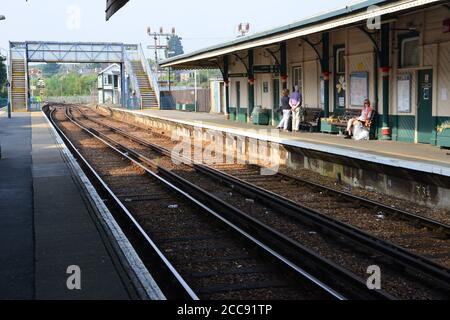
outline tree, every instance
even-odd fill
[[[1,56],[0,57],[0,98],[5,98],[7,95],[7,89],[6,85],[7,81],[7,71],[5,63],[5,58]]]
[[[42,71],[44,77],[50,77],[56,75],[60,71],[61,65],[60,65],[56,63],[48,63],[43,66]]]
[[[184,50],[181,41],[182,40],[179,36],[173,35],[169,38],[168,42],[167,57],[171,58],[172,57],[184,54]]]

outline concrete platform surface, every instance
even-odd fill
[[[7,119],[5,115],[0,115],[0,141],[2,149],[2,158],[0,162],[0,299],[105,299],[124,300],[136,297],[136,292],[111,245],[110,240],[96,219],[93,210],[84,198],[81,190],[55,142],[55,138],[43,114],[39,113],[14,113],[12,119]],[[69,266],[79,266],[81,273],[81,290],[68,290],[67,281],[73,273],[67,274]]]
[[[443,175],[450,176],[450,150],[446,150],[430,145],[415,144],[392,141],[361,141],[347,140],[340,136],[317,133],[300,133],[280,132],[276,129],[276,135],[263,132],[254,132],[260,130],[275,129],[272,127],[258,126],[227,120],[224,115],[176,111],[170,110],[145,110],[143,111],[130,111],[130,112],[147,115],[156,118],[188,125],[194,125],[208,129],[219,130],[233,134],[256,137],[270,141],[281,143],[285,145],[303,148],[350,157],[377,163]]]

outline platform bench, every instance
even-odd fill
[[[320,132],[321,119],[323,115],[323,109],[319,108],[302,108],[301,111],[301,116],[300,131],[315,132]]]
[[[330,122],[329,123],[328,119],[322,119],[321,124],[321,131],[325,133],[342,134],[346,129],[349,121],[354,118],[358,118],[361,114],[361,109],[347,109],[343,114],[336,116],[332,116],[338,119],[336,120],[338,121]],[[370,133],[370,139],[374,139],[376,135],[374,128],[376,127],[374,123],[376,120],[377,113],[375,109],[372,113],[368,128]]]

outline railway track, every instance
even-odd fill
[[[247,210],[251,207],[250,214],[257,221],[263,221],[268,224],[272,223],[271,228],[285,231],[295,241],[302,241],[307,243],[329,259],[350,269],[353,273],[362,275],[365,271],[364,266],[368,266],[370,262],[382,263],[384,270],[392,270],[392,264],[409,271],[407,276],[403,272],[387,271],[389,292],[400,298],[436,298],[435,289],[441,289],[448,290],[448,270],[428,260],[366,234],[330,220],[326,221],[318,212],[311,212],[297,206],[286,199],[282,199],[262,189],[231,176],[203,166],[196,165],[187,170],[186,166],[182,169],[173,167],[168,160],[169,150],[153,145],[117,128],[105,125],[101,120],[88,117],[79,110],[79,118],[90,123],[91,129],[120,148],[125,149],[137,158],[159,170],[175,183],[181,184],[186,189],[192,190],[196,185],[183,180],[190,180],[201,186],[207,191],[218,194],[214,201],[218,203],[226,201],[234,204],[236,208]],[[234,190],[255,198],[268,206],[255,211],[255,199],[242,199],[237,201],[227,196],[233,194]],[[342,248],[329,246],[330,238],[334,238],[335,246],[344,235],[345,240],[353,241],[351,254]],[[162,162],[172,170],[178,170],[184,178],[173,178],[161,167]],[[422,282],[425,278],[433,287],[433,289],[417,286],[414,281]],[[305,239],[305,234],[317,236],[320,240]],[[299,214],[309,216],[309,220],[299,219]],[[271,214],[269,219],[262,214],[263,211]],[[144,155],[139,152],[147,153],[151,148],[153,153]],[[443,295],[437,294],[441,298],[447,297],[448,292]],[[276,214],[277,222],[270,221]],[[228,185],[229,190],[223,187],[223,182]],[[216,184],[211,184],[211,178],[216,180]],[[327,247],[326,249],[317,249],[317,246]],[[275,208],[280,212],[269,212]],[[367,251],[368,247],[371,251],[368,258]],[[162,154],[166,156],[166,160],[161,159]],[[298,226],[303,223],[303,229]],[[385,263],[386,257],[390,263]],[[412,282],[410,277],[416,278]],[[321,230],[319,232],[310,230]],[[203,178],[198,175],[203,174]]]
[[[305,207],[365,231],[375,236],[391,242],[432,260],[450,269],[450,225],[446,223],[385,204],[338,190],[291,175],[279,171],[273,175],[260,175],[261,167],[253,165],[216,164],[212,167],[228,175],[281,196]],[[90,111],[90,116],[96,116],[98,121],[104,121],[128,132],[132,131],[133,136],[146,140],[167,150],[171,150],[176,144],[168,137],[152,131],[148,131],[109,119]],[[420,243],[422,238],[428,243]]]
[[[158,251],[159,259],[164,261],[164,268],[169,269],[173,278],[180,282],[186,296],[195,299],[351,299],[390,298],[381,291],[373,291],[361,287],[362,282],[347,274],[342,275],[338,267],[323,260],[313,261],[322,273],[322,278],[328,278],[331,284],[343,290],[338,292],[271,248],[286,250],[289,242],[266,245],[248,232],[258,230],[258,239],[273,239],[278,236],[269,230],[264,230],[263,226],[249,228],[243,223],[238,221],[247,231],[229,220],[235,212],[228,207],[223,217],[205,204],[182,191],[157,173],[151,171],[133,158],[131,150],[125,151],[103,139],[92,129],[85,128],[62,109],[57,109],[50,112],[50,117],[55,125],[81,159],[85,160],[100,183],[106,186],[111,195],[130,219],[134,220],[134,224],[154,250]],[[281,243],[282,238],[276,238]]]

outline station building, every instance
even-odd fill
[[[281,90],[298,85],[303,96],[303,107],[322,110],[322,131],[332,132],[330,117],[337,117],[349,110],[361,109],[365,98],[369,98],[377,112],[376,123],[376,135],[379,139],[428,144],[450,147],[450,5],[448,1],[425,0],[397,0],[391,1],[369,0],[281,27],[252,35],[163,61],[161,66],[176,69],[190,69],[219,68],[223,75],[223,105],[219,110],[235,121],[250,122],[255,110],[264,110],[273,125],[279,120],[277,110],[280,106]]]
[[[102,104],[121,104],[121,69],[120,65],[116,64],[112,64],[103,70],[98,74],[98,102]]]

